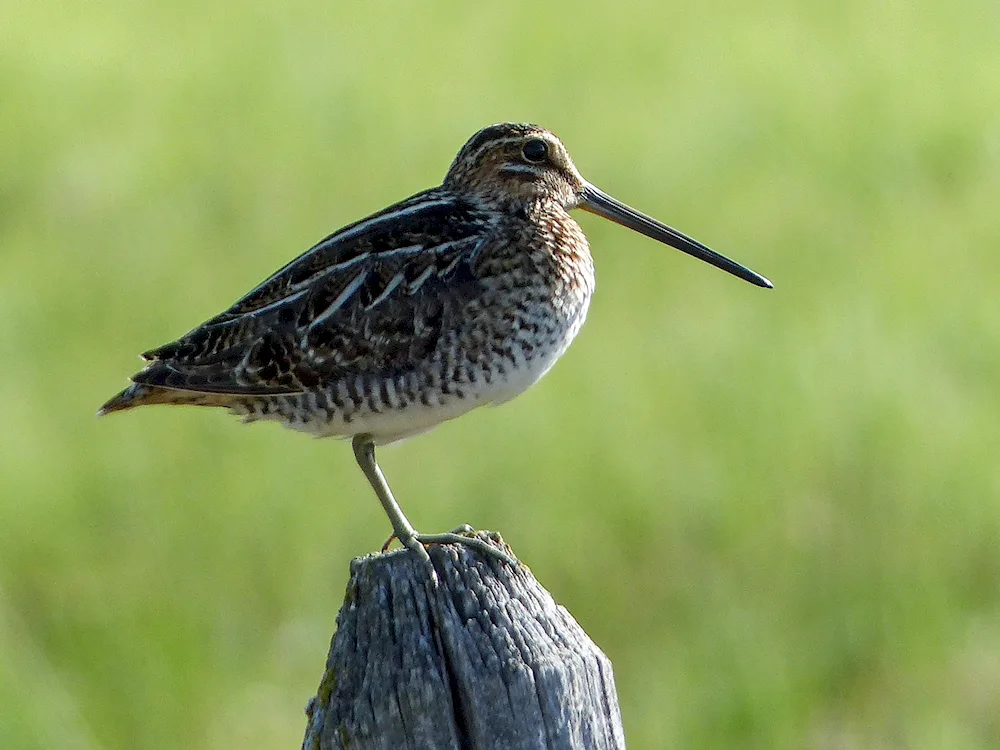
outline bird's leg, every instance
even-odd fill
[[[517,565],[516,559],[497,548],[476,537],[465,535],[473,530],[466,524],[448,533],[428,535],[419,534],[405,516],[395,499],[375,458],[375,444],[369,435],[358,435],[353,438],[352,444],[357,461],[388,516],[393,528],[393,536],[399,540],[401,544],[415,552],[426,564],[430,565],[430,558],[424,546],[431,544],[463,544],[483,554],[512,565]],[[391,536],[383,550],[387,547],[392,538]]]
[[[353,438],[352,444],[357,461],[373,489],[390,520],[395,537],[406,547],[412,550],[428,564],[430,564],[429,556],[418,540],[418,534],[403,513],[395,499],[375,458],[375,445],[371,438],[365,435],[358,435]]]

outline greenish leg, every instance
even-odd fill
[[[465,545],[484,555],[489,556],[513,566],[518,563],[515,559],[501,550],[476,537],[466,535],[473,531],[470,526],[464,525],[448,533],[426,535],[418,533],[406,518],[392,493],[375,457],[375,446],[370,436],[360,435],[354,437],[352,444],[357,461],[376,494],[392,525],[395,537],[407,548],[413,551],[430,567],[430,559],[424,545],[432,544],[449,544],[456,543]]]

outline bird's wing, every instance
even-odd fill
[[[446,191],[438,189],[422,193],[332,234],[253,289],[230,308],[173,342],[143,354],[152,362],[132,379],[137,383],[179,390],[236,395],[296,394],[339,377],[404,371],[409,362],[431,351],[463,302],[478,293],[475,261],[489,229],[483,214]]]

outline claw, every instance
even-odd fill
[[[397,539],[397,536],[394,532],[385,542],[381,548],[381,553],[386,553],[392,542]]]

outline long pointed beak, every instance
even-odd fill
[[[773,284],[769,280],[746,267],[714,251],[690,237],[641,213],[608,195],[591,184],[586,182],[579,207],[587,211],[603,217],[642,234],[650,238],[668,245],[760,287],[773,288]]]

